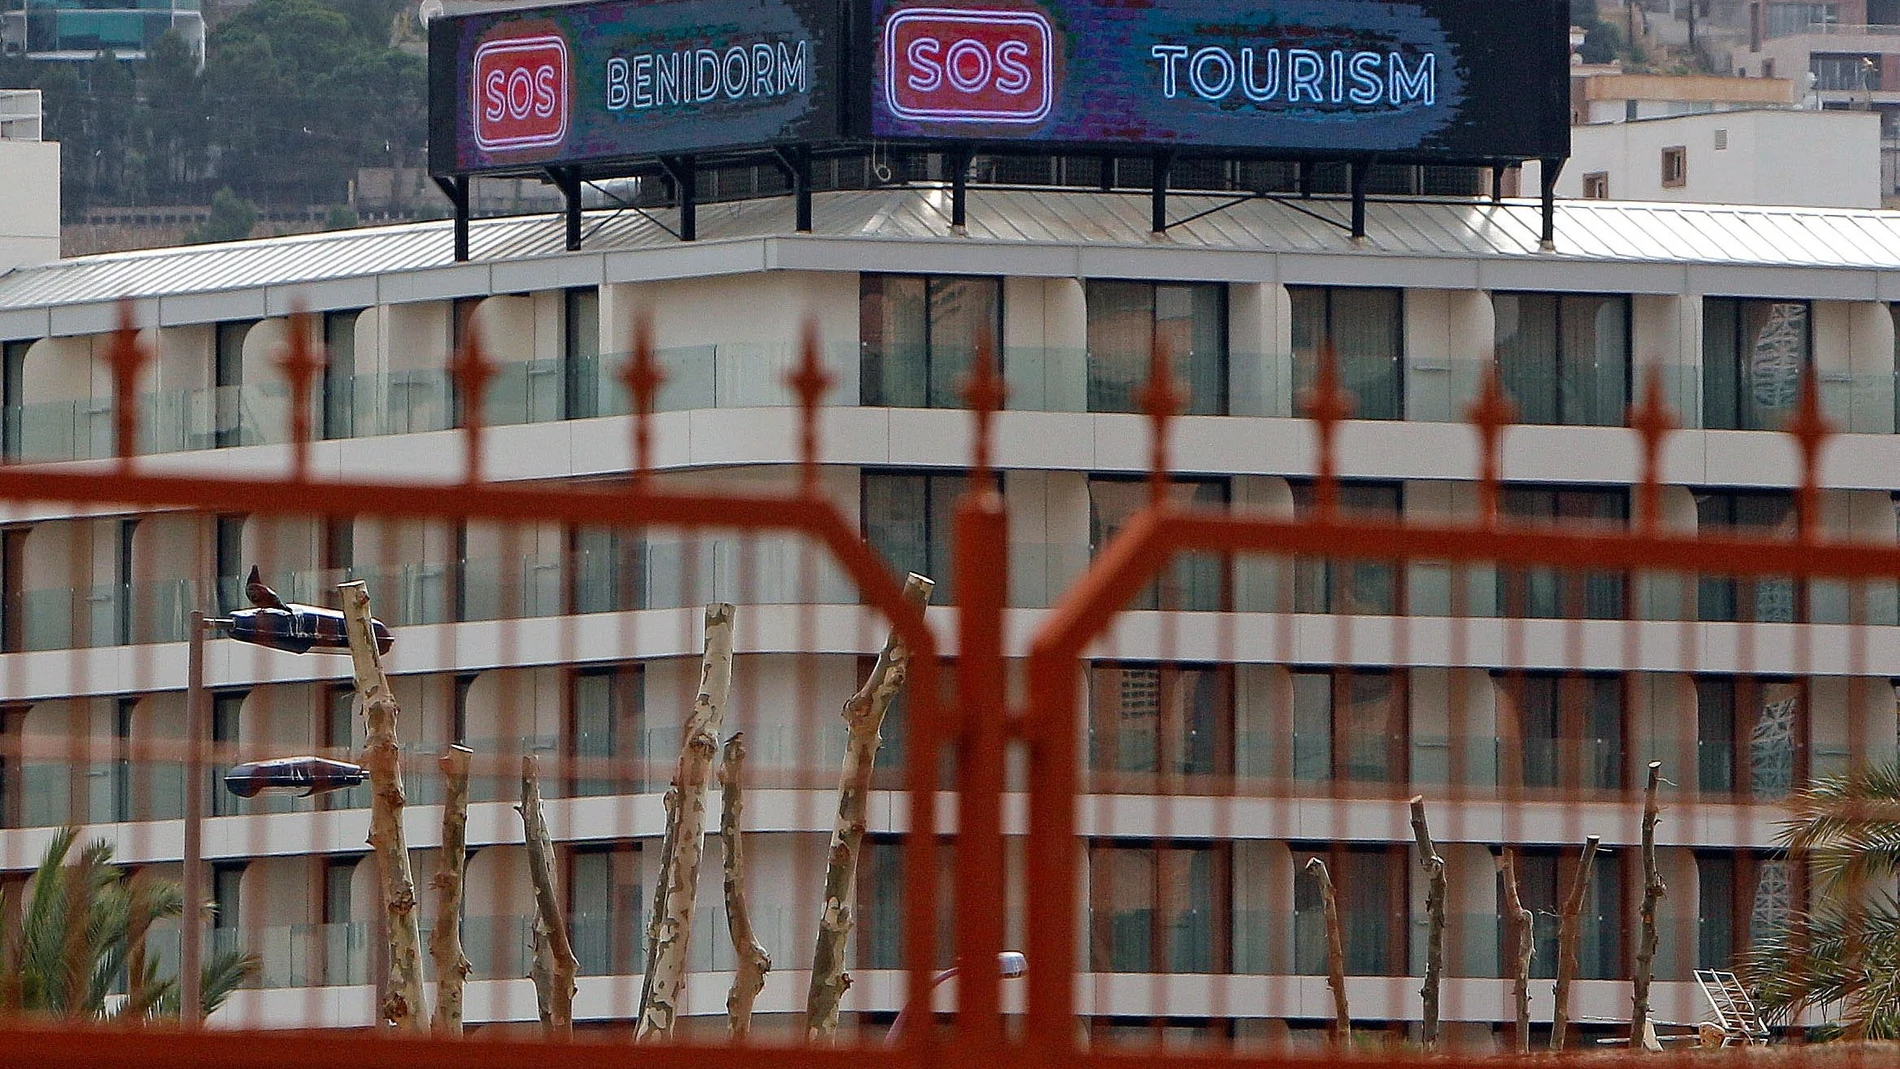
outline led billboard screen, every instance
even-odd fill
[[[844,16],[838,0],[611,0],[604,2],[439,18],[430,24],[431,170],[440,174],[534,168],[782,144],[835,141],[841,136],[840,103]]]
[[[856,112],[862,134],[877,138],[1088,146],[1123,151],[1163,148],[1473,160],[1568,156],[1568,6],[1565,0],[1277,0],[1259,5],[1210,0],[870,0],[869,52],[851,65],[869,79],[869,112]]]

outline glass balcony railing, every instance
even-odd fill
[[[288,386],[270,383],[146,394],[138,398],[141,454],[164,453],[229,446],[283,444],[290,433]],[[621,379],[626,353],[575,360],[498,361],[484,401],[483,417],[490,426],[629,414],[632,404]],[[799,359],[795,346],[746,344],[668,347],[656,354],[666,376],[655,404],[658,411],[787,406],[797,403],[783,380]],[[334,432],[359,438],[450,429],[457,406],[453,378],[444,367],[351,376],[331,383],[329,396],[312,398],[313,426],[323,427],[325,413]],[[1341,367],[1342,388],[1353,398],[1356,417],[1434,422],[1461,421],[1490,364],[1473,359],[1376,360]],[[1609,366],[1505,367],[1503,380],[1525,423],[1620,426],[1651,369]],[[113,402],[100,398],[30,403],[7,412],[21,460],[39,462],[97,459],[113,455]],[[1288,354],[1230,353],[1220,395],[1190,407],[1241,416],[1294,417],[1316,369]],[[1002,355],[1010,410],[1081,413],[1088,410],[1088,355],[1083,349],[1013,347]],[[1900,421],[1900,374],[1819,370],[1823,411],[1836,426],[1851,433],[1893,433]],[[1701,367],[1661,364],[1665,398],[1687,425],[1697,425],[1703,412]],[[861,354],[829,352],[828,366],[857,367]],[[858,404],[861,390],[827,397],[830,404]],[[956,390],[933,389],[931,397],[961,398]],[[883,377],[925,374],[884,367]]]

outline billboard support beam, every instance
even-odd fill
[[[1544,158],[1540,163],[1541,206],[1542,224],[1540,242],[1543,249],[1548,250],[1554,249],[1554,192],[1557,181],[1565,160],[1561,158]]]
[[[1316,164],[1310,160],[1303,160],[1298,163],[1298,188],[1299,196],[1303,199],[1310,199],[1313,194],[1315,179]]]
[[[1370,165],[1365,159],[1356,159],[1350,162],[1351,216],[1350,236],[1355,242],[1364,240],[1366,236],[1366,192],[1367,176]]]
[[[812,231],[811,146],[802,144],[789,149],[782,148],[775,150],[773,159],[778,168],[792,185],[795,209],[795,232],[808,233]]]
[[[957,146],[947,154],[946,161],[952,170],[952,191],[951,214],[952,230],[960,236],[966,232],[968,174],[973,156],[972,150],[966,146]]]
[[[1500,203],[1502,198],[1502,182],[1506,167],[1501,164],[1495,164],[1491,169],[1491,186],[1490,199],[1493,204]]]
[[[469,226],[470,218],[469,177],[465,175],[449,177],[434,175],[433,180],[452,203],[454,212],[454,237],[453,258],[457,263],[469,260]]]
[[[1154,235],[1164,234],[1167,228],[1166,208],[1168,188],[1173,157],[1173,153],[1164,151],[1156,154],[1153,161],[1153,170],[1151,188],[1151,230]]]
[[[564,197],[565,247],[567,251],[579,251],[582,242],[581,223],[581,181],[579,169],[572,167],[549,168],[546,175],[549,182],[557,187]]]
[[[690,242],[696,240],[696,172],[694,156],[679,156],[675,157],[659,157],[659,163],[674,186],[680,216],[678,236],[680,240]]]

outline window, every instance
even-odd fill
[[[1135,790],[1169,790],[1171,777],[1212,775],[1231,772],[1231,734],[1234,714],[1231,669],[1226,666],[1155,664],[1123,664],[1098,662],[1090,667],[1090,768],[1098,772],[1149,774],[1133,777]],[[1183,787],[1192,793],[1203,787]]]
[[[1706,621],[1794,622],[1806,618],[1802,587],[1791,577],[1736,577],[1702,575],[1698,582],[1698,619]],[[1695,494],[1699,533],[1792,539],[1797,526],[1796,504],[1791,493],[1784,491],[1706,491]]]
[[[19,460],[23,454],[24,388],[24,362],[32,341],[10,341],[0,344],[0,456],[7,460]]]
[[[1698,676],[1695,681],[1697,700],[1698,780],[1701,791],[1765,800],[1781,799],[1807,778],[1805,687],[1797,681],[1727,676]]]
[[[0,827],[15,828],[23,826],[23,815],[27,778],[27,770],[23,752],[23,728],[30,706],[0,707]]]
[[[1804,34],[1814,32],[1811,27],[1832,25],[1838,23],[1838,5],[1833,3],[1767,3],[1764,13],[1765,19],[1764,36],[1772,38]],[[1773,77],[1765,71],[1763,77]]]
[[[1629,300],[1626,296],[1499,293],[1493,295],[1496,330],[1496,359],[1504,388],[1518,406],[1520,421],[1531,424],[1622,426],[1625,421],[1630,396],[1631,350]]]
[[[1703,426],[1714,429],[1776,430],[1791,413],[1799,397],[1802,378],[1811,368],[1810,308],[1808,302],[1705,297],[1703,321]]]
[[[1294,612],[1389,615],[1403,611],[1402,563],[1303,557],[1294,561],[1293,608]],[[1360,516],[1391,522],[1401,517],[1402,490],[1399,484],[1345,482],[1338,484],[1338,505],[1342,516]],[[1310,516],[1315,508],[1314,485],[1307,482],[1294,482],[1291,486],[1296,516]]]
[[[1172,358],[1174,377],[1186,393],[1184,413],[1196,415],[1227,414],[1227,288],[1221,283],[1182,284],[1093,280],[1086,283],[1088,391],[1088,409],[1093,412],[1140,412],[1139,394],[1149,379],[1154,345],[1165,345]]]
[[[1584,175],[1582,181],[1582,196],[1586,199],[1610,199],[1609,176],[1607,172],[1591,172]]]
[[[228,616],[232,612],[249,604],[243,590],[245,575],[243,564],[244,548],[244,530],[247,517],[243,514],[222,514],[214,518],[214,565],[216,573],[217,601],[220,615]]]
[[[986,338],[1000,352],[1002,332],[1002,285],[1000,279],[956,276],[912,276],[863,274],[860,281],[860,403],[869,406],[962,408],[962,388],[971,368],[977,345]]]
[[[319,693],[322,732],[321,741],[327,756],[333,759],[354,763],[359,759],[365,741],[355,709],[355,691],[350,683],[326,686]],[[330,810],[368,807],[370,787],[364,784],[339,791],[333,791],[318,796],[318,808]]]
[[[1403,296],[1399,289],[1289,286],[1292,310],[1292,339],[1296,396],[1315,385],[1322,348],[1331,346],[1341,387],[1352,400],[1354,419],[1401,419],[1404,415],[1403,344]]]
[[[861,478],[861,514],[864,537],[892,566],[899,578],[909,571],[928,576],[936,582],[931,601],[937,605],[956,603],[952,570],[953,519],[956,505],[968,487],[969,479],[964,475],[865,471]]]
[[[1508,675],[1499,681],[1515,712],[1521,741],[1522,785],[1529,788],[1616,789],[1623,785],[1624,722],[1624,693],[1621,677],[1605,675],[1569,675],[1532,673]]]
[[[319,916],[322,983],[333,986],[364,983],[367,979],[368,945],[366,926],[353,924],[352,883],[359,858],[322,858]]]
[[[211,813],[215,816],[231,815],[245,810],[244,801],[223,789],[223,776],[231,762],[240,737],[241,713],[248,691],[219,691],[212,696],[212,739],[214,755],[208,783],[202,783],[194,789],[208,789],[212,797]]]
[[[356,382],[356,330],[360,309],[325,312],[322,320],[324,355],[322,374],[322,436],[326,439],[350,438],[355,432]],[[370,403],[370,395],[366,393],[363,401]]]
[[[1701,851],[1695,851],[1698,897],[1697,968],[1728,970],[1757,942],[1782,930],[1798,903],[1806,903],[1799,865],[1791,865],[1786,858],[1746,851]]]
[[[350,517],[339,517],[333,516],[322,519],[320,558],[320,569],[327,573],[326,584],[331,586],[348,578],[354,568],[354,519]]]
[[[1713,148],[1717,151],[1726,151],[1728,148],[1728,132],[1727,128],[1718,128],[1714,131],[1713,138]]]
[[[1188,554],[1175,556],[1160,577],[1146,585],[1130,602],[1131,609],[1217,611],[1226,607],[1227,562],[1213,555]],[[1146,479],[1109,476],[1089,477],[1091,555],[1098,553],[1148,503],[1150,488]],[[1226,479],[1176,479],[1167,488],[1175,506],[1223,510],[1230,498]]]
[[[1230,876],[1228,849],[1223,845],[1127,844],[1096,841],[1089,846],[1090,968],[1099,972],[1166,973],[1226,972]]]
[[[644,790],[642,732],[644,681],[641,667],[634,665],[579,670],[572,678],[567,736],[572,770],[570,793],[581,796],[637,793]]]
[[[1498,577],[1498,614],[1509,617],[1588,619],[1619,619],[1625,615],[1627,577],[1623,573],[1598,570],[1500,567]],[[1573,530],[1580,528],[1621,529],[1628,523],[1628,492],[1622,489],[1538,489],[1510,487],[1500,496],[1501,513],[1527,526],[1551,525]]]
[[[25,648],[26,562],[26,543],[30,528],[10,527],[0,530],[0,652],[18,652]]]
[[[647,565],[647,545],[639,530],[597,526],[581,526],[570,529],[569,543],[572,566],[569,571],[569,612],[590,613],[633,610],[645,607],[645,576]]]
[[[120,697],[115,701],[114,716],[112,795],[112,821],[127,822],[143,817],[134,811],[134,765],[132,757],[133,739],[133,728],[138,699],[133,697]]]
[[[244,444],[244,421],[242,416],[243,362],[243,345],[254,321],[220,322],[215,326],[213,363],[213,431],[214,445],[221,448]]]
[[[1881,67],[1883,58],[1880,54],[1838,53],[1816,53],[1810,55],[1811,71],[1815,78],[1814,88],[1823,91],[1866,93],[1882,87]]]
[[[1335,667],[1330,669],[1297,669],[1292,672],[1293,730],[1293,777],[1301,782],[1402,783],[1407,779],[1407,705],[1404,673],[1389,670]]]
[[[1678,188],[1686,185],[1686,148],[1682,146],[1672,146],[1661,149],[1661,185],[1666,188]]]
[[[563,296],[561,341],[563,365],[563,417],[569,419],[587,418],[600,415],[600,385],[601,367],[599,293],[596,287],[566,289]]]
[[[570,932],[581,976],[624,975],[638,973],[642,967],[643,945],[643,909],[640,870],[641,846],[637,842],[578,846],[569,855],[568,873]]]
[[[904,838],[887,834],[866,835],[857,875],[857,910],[852,937],[858,968],[904,968],[904,921],[907,890],[905,877]],[[937,889],[939,901],[935,967],[946,968],[954,961],[954,865],[948,841],[940,839]]]
[[[1603,851],[1595,855],[1579,918],[1578,961],[1577,979],[1618,979],[1625,974],[1623,934],[1628,924],[1622,914],[1624,854]],[[1557,958],[1559,912],[1574,883],[1581,860],[1579,849],[1559,851],[1545,848],[1519,849],[1518,868],[1520,898],[1533,915],[1533,978],[1554,978]],[[1498,882],[1498,902],[1504,902],[1501,873]],[[1509,976],[1510,965],[1502,973]]]
[[[1399,847],[1343,847],[1336,844],[1330,847],[1294,846],[1295,882],[1294,969],[1298,975],[1324,975],[1328,972],[1326,934],[1321,887],[1317,876],[1305,868],[1308,857],[1319,856],[1325,863],[1336,892],[1346,975],[1403,975],[1407,967],[1410,902],[1406,850]]]
[[[235,931],[240,923],[241,882],[245,867],[245,862],[223,862],[213,865],[211,885],[214,914],[213,927],[220,932]]]
[[[139,640],[134,633],[134,550],[139,518],[122,518],[116,526],[116,558],[115,562],[116,640],[118,644],[127,645]]]
[[[475,297],[455,298],[449,305],[449,347],[445,364],[445,373],[460,352],[468,335],[470,320],[483,299]],[[447,387],[449,394],[450,427],[458,428],[465,425],[467,399],[463,397],[460,384],[453,374],[447,374]]]

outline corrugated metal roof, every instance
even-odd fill
[[[1900,213],[1866,210],[1586,201],[1559,202],[1554,253],[1539,251],[1540,216],[1534,202],[1370,202],[1365,244],[1353,245],[1346,234],[1349,205],[1337,199],[1251,199],[1225,207],[1232,197],[1176,194],[1169,198],[1169,217],[1188,220],[1169,229],[1170,245],[1178,248],[1470,258],[1531,257],[1564,260],[1870,269],[1900,269]],[[0,310],[250,289],[452,266],[450,221],[436,222],[90,256],[13,270],[0,276]],[[1150,246],[1148,201],[1145,195],[973,188],[969,193],[968,242]],[[931,239],[945,235],[950,223],[947,190],[908,188],[818,194],[814,204],[814,232],[831,237]],[[477,220],[470,231],[473,261],[518,261],[566,255],[558,215]],[[784,198],[701,206],[698,231],[703,242],[789,234],[790,210]],[[635,212],[589,212],[586,253],[676,245],[676,238],[654,218]]]

